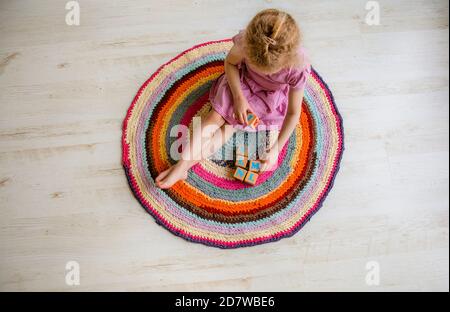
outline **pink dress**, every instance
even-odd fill
[[[265,74],[259,73],[251,69],[246,63],[244,58],[238,65],[241,86],[244,96],[246,97],[250,107],[260,120],[261,130],[265,126],[272,129],[275,127],[280,130],[286,114],[288,106],[288,96],[290,88],[299,89],[304,88],[308,76],[311,70],[310,64],[306,60],[305,50],[301,46],[298,51],[299,56],[304,60],[301,67],[294,67],[284,68],[277,72],[270,74]],[[214,110],[218,112],[225,120],[228,123],[238,128],[244,129],[233,117],[233,97],[224,72],[212,84],[209,94],[209,99]],[[243,43],[243,30],[231,38],[236,46],[242,47]],[[251,130],[250,126],[245,128],[245,130]]]

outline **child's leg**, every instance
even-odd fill
[[[231,137],[234,134],[235,130],[230,124],[224,123],[220,128],[215,131],[213,135],[208,139],[210,140],[206,140],[202,147],[201,159],[205,159],[208,158],[217,152]],[[195,164],[199,162],[198,159]]]
[[[202,159],[204,159],[215,153],[220,146],[228,140],[234,132],[233,128],[229,126],[226,127],[225,121],[216,111],[212,110],[202,121],[201,126],[201,133],[202,137],[200,141],[202,144],[200,148],[195,148],[194,144],[198,144],[199,138],[192,138],[188,146],[182,151],[181,158],[177,163],[159,174],[155,181],[160,188],[169,188],[178,181],[181,180],[186,179],[188,170]]]

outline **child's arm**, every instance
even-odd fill
[[[278,159],[278,154],[284,146],[294,130],[298,123],[301,114],[302,104],[304,93],[304,88],[298,89],[294,89],[290,88],[288,98],[288,109],[285,118],[277,139],[272,145],[268,151],[265,158],[263,166],[263,171],[271,169],[276,163]]]
[[[278,150],[281,150],[284,146],[298,123],[301,114],[302,104],[304,93],[304,88],[297,90],[291,88],[289,91],[288,105],[288,109],[281,129],[277,140]]]
[[[240,49],[234,44],[226,57],[224,62],[225,72],[230,88],[234,98],[238,97],[243,96],[242,90],[240,85],[240,81],[239,72],[237,65],[242,61],[243,57]]]
[[[233,45],[226,58],[224,64],[226,77],[233,97],[233,105],[234,109],[235,117],[238,122],[242,124],[247,124],[247,112],[250,108],[246,98],[243,93],[241,88],[239,72],[237,65],[241,62],[243,58],[243,54],[241,50],[237,45]]]

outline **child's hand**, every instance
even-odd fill
[[[261,171],[270,171],[275,170],[278,164],[278,152],[274,149],[270,149],[264,154],[260,160],[262,161]]]
[[[236,98],[238,99],[234,99],[233,107],[234,111],[234,117],[239,123],[243,125],[247,125],[247,114],[249,111],[252,112],[249,106],[247,99],[243,96],[241,97]]]

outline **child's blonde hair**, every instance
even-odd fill
[[[252,64],[266,72],[274,72],[286,66],[297,65],[297,60],[296,55],[297,49],[300,44],[301,36],[300,30],[296,22],[290,14],[276,9],[265,9],[256,14],[247,26],[245,32],[245,48],[247,56]]]

